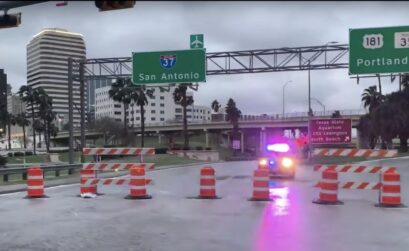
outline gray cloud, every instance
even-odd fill
[[[26,46],[30,39],[44,27],[58,27],[83,34],[87,45],[87,58],[130,56],[132,51],[147,51],[188,49],[189,34],[200,33],[205,34],[205,44],[208,52],[274,48],[300,46],[322,45],[330,41],[347,43],[349,28],[396,26],[407,24],[407,13],[409,2],[282,2],[224,2],[220,1],[206,2],[145,2],[137,1],[133,9],[103,12],[99,12],[92,1],[84,2],[69,2],[68,6],[56,7],[54,1],[10,10],[9,13],[22,12],[22,24],[19,28],[0,29],[0,68],[4,68],[15,92],[20,85],[26,84]],[[200,84],[199,90],[195,95],[195,103],[209,105],[216,98],[224,105],[230,97],[236,100],[238,107],[245,113],[282,113],[282,85],[289,80],[293,82],[286,87],[286,112],[307,111],[307,71],[273,73],[209,76],[206,83]],[[311,71],[312,96],[320,100],[325,105],[327,110],[342,109],[357,109],[361,107],[360,96],[364,88],[377,83],[377,79],[363,80],[357,85],[355,79],[350,79],[346,70]],[[397,84],[390,84],[390,80],[383,80],[384,92],[389,92],[397,89]],[[313,110],[322,110],[316,102],[312,102]]]

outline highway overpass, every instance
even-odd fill
[[[293,113],[292,116],[279,117],[277,116],[246,116],[245,114],[239,122],[239,126],[242,133],[242,138],[246,137],[246,134],[256,135],[259,139],[271,134],[282,134],[284,130],[299,130],[307,133],[308,123],[308,117],[306,113]],[[209,133],[221,133],[230,131],[232,127],[231,123],[227,121],[211,121],[207,122],[188,122],[188,128],[190,132],[199,131]],[[173,123],[146,123],[145,128],[145,133],[159,135],[159,141],[161,141],[161,135],[168,135],[174,133],[182,132],[183,123],[179,122]],[[360,116],[364,115],[364,111],[342,111],[341,113],[343,118],[352,118],[352,127],[356,128],[358,124]],[[104,136],[101,132],[85,130],[86,138],[89,139],[93,139]],[[62,131],[54,138],[59,141],[63,141],[68,140],[69,135],[67,131]],[[141,127],[129,128],[129,133],[141,133]],[[329,112],[320,116],[315,116],[314,119],[321,118],[329,118],[331,113]],[[79,138],[80,136],[80,130],[74,130],[74,137]],[[206,137],[206,145],[208,145],[208,137]]]

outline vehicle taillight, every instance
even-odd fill
[[[281,164],[284,168],[292,168],[294,165],[294,160],[288,157],[284,157],[283,159],[282,157]]]

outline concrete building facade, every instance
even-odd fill
[[[34,36],[27,46],[27,84],[35,88],[42,87],[53,100],[53,110],[62,121],[63,125],[69,122],[68,113],[69,113],[68,100],[68,58],[70,57],[77,60],[86,58],[86,49],[83,37],[81,34],[68,31],[64,29],[54,28],[46,28]],[[75,127],[79,126],[80,120],[80,85],[79,81],[73,80],[74,106],[72,108],[74,112],[74,121],[71,121]],[[74,67],[74,74],[78,75],[78,68]]]

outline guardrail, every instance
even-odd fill
[[[46,174],[45,173],[50,171],[54,171],[56,177],[60,176],[60,172],[66,170],[68,170],[69,175],[73,174],[76,169],[80,169],[82,168],[82,164],[72,164],[70,165],[64,165],[44,166],[38,166],[44,171],[44,175]],[[27,171],[29,167],[28,165],[27,167],[23,168],[4,168],[0,169],[0,174],[3,178],[3,182],[9,182],[9,176],[12,175],[21,175],[23,181],[27,179]]]

